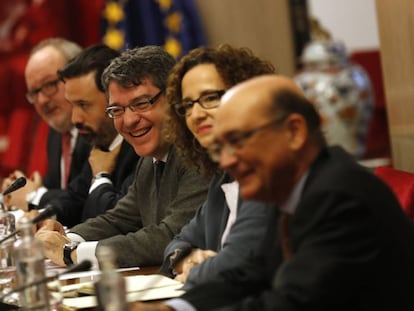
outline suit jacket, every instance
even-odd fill
[[[123,198],[119,200],[115,208],[98,217],[89,219],[85,222],[72,228],[71,232],[78,234],[88,241],[99,241],[98,246],[107,245],[113,248],[118,256],[118,264],[123,267],[141,265],[160,265],[162,261],[164,248],[180,230],[194,215],[197,208],[205,199],[207,192],[207,182],[197,173],[185,167],[182,161],[176,154],[171,147],[160,183],[160,188],[158,196],[155,185],[153,159],[149,157],[143,157],[138,162],[134,181]]]
[[[273,240],[273,252],[269,249],[263,266],[274,273],[268,273],[269,277],[258,282],[247,280],[243,282],[232,282],[233,275],[245,269],[241,268],[228,271],[227,278],[200,286],[182,296],[200,310],[413,310],[412,287],[414,280],[414,231],[413,224],[403,212],[391,190],[375,176],[359,165],[340,148],[334,147],[323,151],[310,169],[309,175],[292,221],[291,229],[293,252],[291,259],[283,262],[277,259],[280,252],[275,232],[268,234],[269,246]]]
[[[61,188],[61,158],[62,154],[61,145],[62,135],[53,129],[51,127],[48,134],[47,147],[48,164],[46,176],[43,176],[43,184],[48,190],[42,197],[38,206],[43,207],[53,199],[61,195],[63,191]],[[69,177],[69,183],[79,175],[82,170],[84,163],[88,161],[91,146],[82,139],[78,135],[72,155],[72,158]]]
[[[258,202],[238,200],[237,213],[237,218],[230,231],[222,248],[221,241],[229,216],[229,210],[221,184],[232,182],[233,180],[226,174],[214,178],[210,184],[207,199],[199,209],[194,217],[169,244],[166,248],[164,254],[164,261],[160,271],[172,275],[172,267],[195,248],[217,251],[218,255],[207,259],[202,263],[192,268],[186,281],[185,288],[189,288],[212,279],[220,272],[239,265],[252,256],[257,254],[261,244],[257,242],[263,240],[272,210],[269,206]],[[173,259],[169,258],[174,254]]]
[[[124,140],[116,160],[115,167],[111,175],[112,184],[103,184],[96,188],[89,195],[89,189],[91,185],[93,174],[89,162],[85,162],[81,173],[68,185],[68,189],[57,198],[51,202],[57,210],[57,220],[66,226],[71,227],[84,221],[89,218],[98,216],[116,205],[117,201],[126,194],[128,186],[132,183],[134,176],[134,170],[139,158],[132,147]]]

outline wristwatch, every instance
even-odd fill
[[[76,242],[72,241],[64,245],[63,252],[63,257],[64,263],[68,266],[73,264],[73,262],[71,256],[72,251],[76,250],[79,244],[79,242]]]

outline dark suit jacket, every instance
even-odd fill
[[[89,162],[85,162],[81,174],[68,185],[68,189],[56,199],[50,202],[57,208],[57,220],[66,226],[71,227],[84,221],[89,218],[98,216],[107,210],[114,207],[119,199],[125,195],[129,186],[132,182],[134,177],[134,171],[139,158],[132,147],[126,141],[122,141],[121,149],[117,157],[114,170],[111,175],[112,185],[108,184],[101,185],[95,189],[89,194],[89,189],[93,178],[91,168]]]
[[[293,258],[282,263],[278,259],[281,250],[276,246],[271,250],[268,246],[277,244],[276,232],[269,234],[267,257],[263,266],[274,273],[268,273],[269,278],[258,282],[248,281],[234,283],[232,279],[237,270],[229,271],[225,282],[220,280],[199,286],[183,296],[200,310],[376,310],[413,310],[412,285],[414,281],[414,234],[413,223],[406,217],[390,189],[370,172],[356,164],[353,159],[338,147],[325,149],[311,168],[299,203],[295,212],[291,228],[293,251]],[[239,268],[238,272],[246,270]]]
[[[211,257],[203,262],[203,263],[192,268],[186,281],[185,288],[189,288],[212,279],[220,272],[241,264],[251,256],[258,253],[262,241],[265,235],[270,215],[272,211],[270,207],[261,203],[250,201],[243,201],[239,197],[237,211],[237,218],[230,231],[222,248],[221,241],[228,219],[229,214],[229,210],[221,184],[232,182],[232,180],[226,173],[222,176],[214,177],[210,184],[207,199],[199,209],[194,217],[169,244],[166,248],[164,254],[164,262],[161,268],[162,272],[171,274],[172,266],[193,250],[197,248],[219,252],[217,256]],[[170,257],[179,249],[179,255],[177,254],[171,262]]]
[[[105,245],[112,247],[117,255],[119,265],[123,267],[141,265],[161,265],[164,249],[171,240],[194,215],[197,208],[205,200],[207,192],[207,183],[200,175],[185,167],[182,161],[175,153],[171,147],[160,183],[159,196],[155,186],[153,159],[149,157],[143,157],[138,162],[134,181],[123,198],[119,200],[115,208],[98,217],[89,219],[85,222],[74,227],[71,231],[81,236],[88,241],[99,241],[98,246]]]
[[[43,178],[43,184],[48,190],[42,197],[39,204],[39,207],[43,207],[53,199],[61,195],[63,191],[61,188],[61,156],[62,152],[61,147],[61,142],[62,136],[51,127],[48,134],[47,147],[48,166],[46,175]],[[76,141],[74,150],[73,151],[69,178],[69,182],[76,178],[80,173],[85,162],[88,161],[91,146],[78,136]]]

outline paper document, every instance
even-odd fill
[[[72,273],[62,274],[64,275],[59,276],[59,280],[65,280],[78,278],[82,278],[96,276],[101,274],[101,271],[99,270],[91,270],[93,271],[89,271]],[[138,267],[132,267],[130,268],[122,268],[115,270],[118,272],[125,272],[137,270],[141,269]]]
[[[131,276],[125,277],[126,281],[127,297],[127,302],[156,300],[177,297],[184,293],[182,289],[183,284],[179,282],[161,275],[140,275],[138,276]],[[65,298],[63,302],[65,307],[76,310],[76,309],[91,308],[97,306],[97,301],[95,296],[83,296],[85,297]],[[86,282],[84,283],[74,284],[61,287],[64,294],[76,290],[83,294],[92,293],[94,292],[93,282]]]
[[[101,270],[94,270],[71,273],[67,273],[59,276],[59,280],[63,280],[91,277],[96,276],[101,274]],[[49,276],[56,274],[59,274],[64,272],[69,268],[65,267],[61,267],[57,265],[47,258],[45,261],[45,265],[46,275]],[[125,272],[138,270],[141,268],[137,267],[132,267],[128,268],[122,268],[115,270],[118,272]]]

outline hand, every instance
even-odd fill
[[[207,258],[212,257],[217,255],[217,252],[216,252],[209,250],[194,249],[191,253],[180,261],[177,265],[176,269],[179,273],[174,279],[180,282],[185,283],[187,279],[189,273],[193,267],[205,261]]]
[[[4,199],[5,203],[9,206],[13,206],[22,210],[27,211],[28,209],[28,204],[26,200],[26,196],[31,192],[35,191],[42,186],[42,178],[39,172],[34,172],[30,178],[27,178],[22,172],[17,170],[11,174],[3,181],[2,188],[2,192],[13,183],[17,178],[22,177],[26,177],[26,185],[18,190],[8,195]]]
[[[105,172],[112,173],[115,167],[117,157],[119,153],[122,144],[119,144],[114,150],[110,151],[103,151],[96,147],[93,147],[90,153],[88,161],[92,169],[93,176],[100,172]]]
[[[47,219],[40,223],[39,228],[43,228],[44,230],[55,231],[63,235],[66,235],[65,230],[62,224],[55,220],[51,219]]]
[[[130,311],[171,311],[175,310],[171,308],[172,307],[167,306],[161,302],[151,302],[145,303],[139,302],[135,302],[130,305]]]
[[[34,209],[32,210],[24,213],[24,217],[29,218],[27,219],[32,219],[38,215],[39,213],[39,211]],[[32,227],[32,230],[34,234],[35,234],[40,227],[39,228],[38,224],[34,224]]]
[[[48,230],[46,227],[42,227],[35,235],[35,238],[43,243],[44,248],[46,257],[56,264],[63,267],[66,266],[63,260],[63,249],[64,245],[70,241],[65,235],[60,233],[57,231]]]

